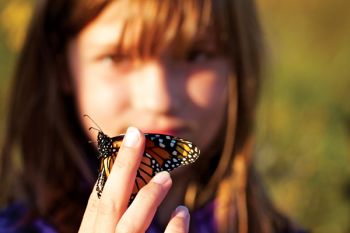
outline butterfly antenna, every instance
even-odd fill
[[[82,116],[89,118],[95,125],[96,127],[97,125],[97,128],[93,127],[90,127],[89,130],[94,129],[98,131],[103,132],[101,128],[99,126],[89,115],[85,114]]]
[[[89,131],[92,129],[97,131],[102,132],[99,128],[91,127],[89,127]]]

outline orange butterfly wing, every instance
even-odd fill
[[[170,171],[182,165],[186,165],[194,162],[199,156],[200,150],[190,142],[183,139],[167,135],[157,134],[145,134],[146,142],[144,154],[137,172],[135,182],[129,204],[131,203],[140,189],[149,182],[156,173],[163,171]],[[110,138],[104,134],[106,140],[110,140],[113,149],[110,149],[110,145],[99,145],[100,157],[100,171],[97,186],[98,195],[101,195],[104,184],[108,177],[120,147],[124,135],[120,135],[113,138]],[[109,148],[104,154],[100,154],[103,148]]]

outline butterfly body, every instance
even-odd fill
[[[192,142],[173,136],[161,134],[145,134],[146,141],[144,153],[138,170],[137,171],[134,187],[130,199],[130,204],[135,197],[137,193],[144,185],[148,183],[153,176],[159,172],[164,171],[170,171],[180,166],[190,164],[196,161],[199,156],[200,151]],[[96,188],[98,196],[100,197],[105,183],[109,175],[121,145],[124,135],[120,135],[111,138],[100,130],[97,139],[97,145],[99,154],[98,158],[100,161],[99,173]]]
[[[98,155],[98,159],[102,158],[101,157],[105,158],[110,156],[113,154],[118,152],[119,148],[113,147],[113,139],[108,136],[101,131],[99,131],[97,139],[98,146],[98,150],[99,154]]]

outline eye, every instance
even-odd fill
[[[110,54],[103,55],[102,60],[104,63],[109,64],[116,64],[116,65],[120,64],[127,63],[131,62],[131,57],[128,55],[112,53]]]
[[[215,54],[214,52],[207,49],[193,49],[189,51],[186,57],[186,59],[188,62],[195,63],[199,63],[207,61],[211,59],[215,56]]]
[[[135,65],[135,58],[131,57],[131,55],[128,55],[116,53],[114,53],[103,55],[101,61],[104,67],[106,68],[110,68],[115,69],[121,72],[126,72],[131,70]]]

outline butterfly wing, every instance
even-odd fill
[[[182,165],[186,165],[194,162],[199,156],[199,150],[192,142],[176,137],[168,135],[160,134],[145,134],[146,142],[144,154],[139,168],[137,172],[135,183],[132,194],[130,200],[131,201],[134,199],[137,193],[143,186],[147,184],[156,173],[163,171],[170,171]]]
[[[100,166],[98,177],[96,185],[96,189],[98,198],[100,198],[107,178],[104,166],[103,167],[103,163],[101,163]],[[101,166],[102,164],[102,168]]]
[[[123,139],[123,135],[120,135],[116,137],[112,138],[110,138],[106,135],[101,132],[99,133],[102,135],[98,136],[105,139],[98,142],[98,146],[100,153],[98,157],[100,161],[99,172],[96,187],[97,194],[100,199],[101,195],[106,181],[110,173]]]
[[[137,171],[135,182],[129,204],[131,203],[140,189],[149,182],[156,173],[163,171],[170,171],[182,165],[186,165],[194,162],[199,156],[200,151],[196,146],[189,141],[174,136],[159,134],[145,134],[146,140],[145,151],[138,170]],[[115,150],[107,156],[100,156],[100,171],[97,186],[98,195],[101,195],[104,184],[109,175],[123,139],[124,135],[121,135],[111,138],[112,145]]]
[[[168,135],[158,134],[145,134],[146,138],[146,144],[145,155],[150,157],[155,160],[156,165],[154,168],[156,172],[163,171],[170,171],[182,165],[187,165],[194,162],[198,158],[199,154],[199,150],[192,142],[176,137]],[[156,166],[159,165],[159,167]]]

